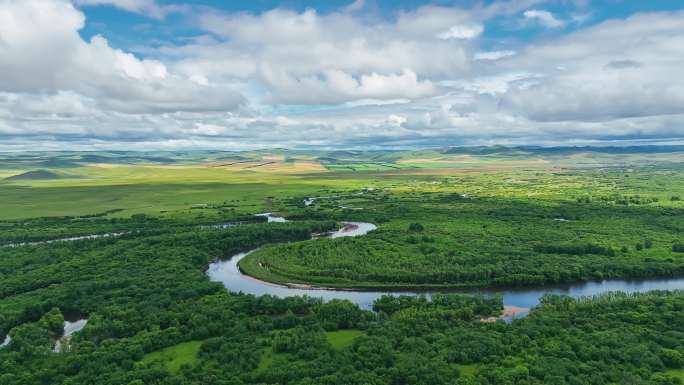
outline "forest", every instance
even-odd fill
[[[335,221],[300,221],[292,223],[248,224],[226,228],[182,227],[182,223],[137,217],[134,224],[154,228],[148,232],[136,232],[118,237],[0,248],[0,332],[10,334],[11,342],[0,349],[0,384],[33,384],[362,384],[679,384],[684,358],[684,292],[658,292],[630,295],[617,293],[581,299],[549,295],[528,317],[510,322],[483,322],[502,313],[502,298],[448,294],[427,297],[385,296],[375,302],[373,311],[364,311],[348,301],[334,300],[326,303],[311,297],[278,298],[226,292],[221,285],[207,281],[202,269],[213,259],[264,244],[302,240],[337,227]],[[71,339],[67,350],[56,354],[52,350],[65,318],[76,316],[89,319],[86,327]],[[37,232],[54,220],[44,218]]]
[[[241,261],[241,268],[250,275],[274,282],[300,282],[324,286],[369,288],[394,287],[469,287],[538,285],[618,278],[672,277],[684,275],[684,256],[681,245],[684,228],[684,208],[658,205],[626,205],[601,200],[579,201],[570,198],[516,198],[481,196],[472,194],[465,198],[461,194],[440,192],[392,192],[374,191],[346,199],[326,199],[304,208],[292,208],[294,218],[333,218],[380,223],[379,229],[363,237],[351,239],[325,239],[264,247]],[[341,204],[354,206],[363,210],[338,209]]]

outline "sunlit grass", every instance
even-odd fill
[[[156,362],[160,363],[168,370],[172,373],[178,372],[183,365],[193,365],[197,363],[199,359],[198,354],[202,341],[191,341],[165,348],[161,350],[147,354],[141,361],[145,363],[151,363]]]
[[[327,340],[334,349],[339,350],[351,345],[353,343],[354,339],[364,334],[362,331],[353,329],[351,330],[341,330],[330,332],[326,332],[325,335]]]

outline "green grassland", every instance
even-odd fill
[[[165,348],[159,351],[146,354],[141,361],[144,363],[158,363],[162,365],[172,373],[178,372],[183,365],[187,365],[191,366],[197,363],[199,359],[199,352],[202,341],[189,341]]]
[[[324,333],[328,342],[335,349],[340,350],[351,345],[354,340],[358,337],[364,334],[361,330],[339,330],[338,331],[328,332]]]

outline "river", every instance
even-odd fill
[[[539,304],[541,298],[547,294],[561,294],[576,297],[593,296],[618,291],[629,293],[664,290],[684,289],[684,278],[669,278],[665,279],[629,280],[606,280],[594,282],[585,282],[563,285],[548,285],[543,287],[533,288],[462,290],[451,290],[447,291],[469,294],[502,295],[504,305],[507,309],[508,318],[525,317],[531,308]],[[218,261],[210,264],[207,273],[211,281],[220,282],[230,291],[258,295],[270,295],[281,297],[304,295],[321,298],[326,301],[337,299],[349,300],[364,309],[371,309],[374,301],[384,295],[424,295],[429,296],[437,291],[401,291],[381,290],[377,291],[359,290],[347,290],[289,287],[262,281],[241,273],[238,266],[240,260],[253,251],[237,254],[228,260]],[[359,222],[345,222],[345,227],[330,234],[331,238],[362,236],[377,228],[374,224]],[[269,217],[269,222],[287,222],[285,218],[264,214]]]
[[[73,334],[82,330],[86,325],[88,321],[87,319],[79,319],[72,322],[67,320],[64,321],[64,330],[63,334],[55,343],[53,348],[53,352],[61,352],[65,346],[68,350],[70,340]]]
[[[64,320],[63,333],[61,337],[56,340],[52,352],[62,352],[65,346],[68,350],[69,342],[73,334],[82,330],[86,325],[88,321],[87,319],[77,319],[73,321]],[[0,345],[0,348],[2,348],[9,345],[11,341],[10,335],[8,334]]]

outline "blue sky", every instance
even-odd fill
[[[112,46],[133,50],[142,44],[158,45],[162,42],[182,43],[187,37],[201,35],[205,33],[184,13],[172,13],[163,19],[156,19],[143,14],[132,13],[112,5],[82,6],[88,21],[80,33],[86,40],[96,34],[105,34]],[[652,12],[675,11],[684,7],[681,2],[670,0],[621,0],[575,1],[549,1],[541,8],[553,13],[556,17],[566,20],[581,16],[587,18],[580,23],[570,23],[560,31],[551,31],[556,34],[563,33],[596,24],[609,19],[624,18],[640,12]],[[223,12],[234,12],[262,13],[277,8],[290,9],[301,13],[307,9],[314,9],[320,14],[338,12],[351,4],[349,0],[304,1],[279,1],[275,0],[235,1],[216,0],[182,1],[165,0],[156,2],[161,5],[177,5],[181,4]],[[447,0],[426,1],[422,0],[399,1],[393,0],[367,0],[365,6],[366,17],[392,19],[401,11],[413,10],[426,5],[469,8],[494,4],[498,1],[463,0],[459,1]],[[489,21],[488,26],[482,36],[493,46],[501,44],[500,40],[519,40],[524,42],[548,35],[550,31],[541,24],[532,25],[522,28],[516,23],[516,15],[495,18]]]
[[[386,0],[329,1],[19,0],[0,0],[0,70],[4,75],[0,80],[0,150],[26,149],[169,148],[204,148],[245,149],[259,147],[391,148],[489,144],[556,145],[630,145],[644,143],[681,143],[684,139],[684,48],[684,3],[679,1],[589,0],[392,1]]]

